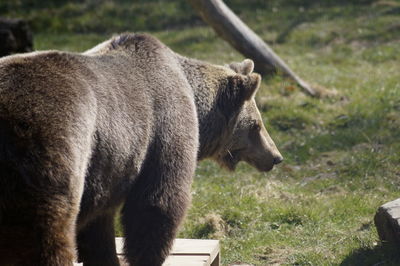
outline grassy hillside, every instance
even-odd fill
[[[259,265],[400,265],[399,252],[380,244],[373,223],[373,217],[377,207],[386,202],[400,197],[400,52],[400,1],[324,1],[298,0],[266,1],[256,0],[246,1],[232,0],[227,2],[300,76],[309,81],[337,91],[338,95],[332,98],[314,99],[303,95],[295,85],[279,77],[265,77],[257,98],[266,126],[285,158],[284,162],[269,173],[262,174],[242,163],[235,173],[227,172],[208,160],[199,164],[193,186],[193,203],[179,237],[194,238],[219,238],[222,245],[222,261],[225,266],[238,261]],[[30,19],[35,31],[35,45],[37,49],[56,49],[82,51],[107,38],[115,32],[128,31],[150,31],[179,53],[220,64],[244,59],[211,31],[183,1],[71,1],[67,3],[63,1],[31,1],[0,2],[1,15],[24,17]]]

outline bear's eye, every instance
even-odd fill
[[[255,131],[260,131],[261,129],[261,125],[259,121],[255,121],[253,124],[252,129]]]

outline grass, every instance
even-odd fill
[[[400,196],[400,109],[399,56],[400,3],[396,1],[328,1],[321,3],[303,0],[289,1],[232,1],[228,2],[252,28],[271,44],[274,50],[304,79],[338,92],[336,97],[317,99],[304,96],[294,84],[278,76],[265,77],[257,98],[266,126],[285,158],[283,163],[267,174],[260,173],[245,164],[241,164],[235,173],[227,172],[209,160],[199,163],[193,186],[193,202],[179,236],[189,238],[217,238],[221,240],[223,266],[238,262],[260,265],[400,265],[399,251],[380,243],[373,222],[373,217],[378,206]],[[55,17],[43,17],[35,24],[35,48],[40,49],[55,49],[82,51],[107,38],[115,31],[135,30],[150,31],[176,51],[185,55],[221,64],[244,59],[197,18],[193,12],[180,1],[139,1],[128,8],[126,1],[120,1],[120,5],[110,1],[100,1],[101,6],[95,11],[88,9],[80,14],[74,5],[85,5],[92,1],[76,2],[51,7]],[[10,9],[0,5],[10,15],[21,14],[32,19],[45,15],[45,7]],[[161,19],[154,6],[165,8]],[[47,19],[51,20],[48,28],[40,25]]]

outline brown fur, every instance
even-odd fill
[[[83,54],[49,51],[7,57],[0,60],[0,265],[71,265],[75,255],[76,241],[80,260],[86,265],[118,265],[114,240],[114,214],[122,203],[122,219],[126,238],[125,249],[130,265],[161,265],[167,255],[190,199],[190,186],[197,159],[212,157],[227,167],[233,168],[224,156],[239,138],[246,137],[240,132],[247,127],[248,121],[240,121],[254,117],[254,96],[261,78],[253,73],[240,74],[226,67],[216,66],[179,56],[153,37],[141,34],[126,34],[105,42]],[[278,156],[275,145],[266,145],[263,153]]]
[[[187,78],[194,92],[199,122],[200,144],[198,159],[212,158],[222,166],[230,170],[234,170],[239,161],[245,161],[261,171],[270,171],[274,165],[281,162],[283,158],[265,128],[254,98],[262,80],[259,74],[253,73],[254,65],[253,60],[247,59],[240,63],[233,63],[225,67],[214,65],[196,60],[187,58],[177,55]],[[236,89],[247,88],[241,91],[246,94],[239,97],[240,101],[232,105],[232,99]]]

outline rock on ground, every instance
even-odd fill
[[[379,207],[375,215],[374,219],[377,230],[380,238],[382,242],[386,242],[395,243],[400,245],[400,198],[393,201],[387,203]]]

